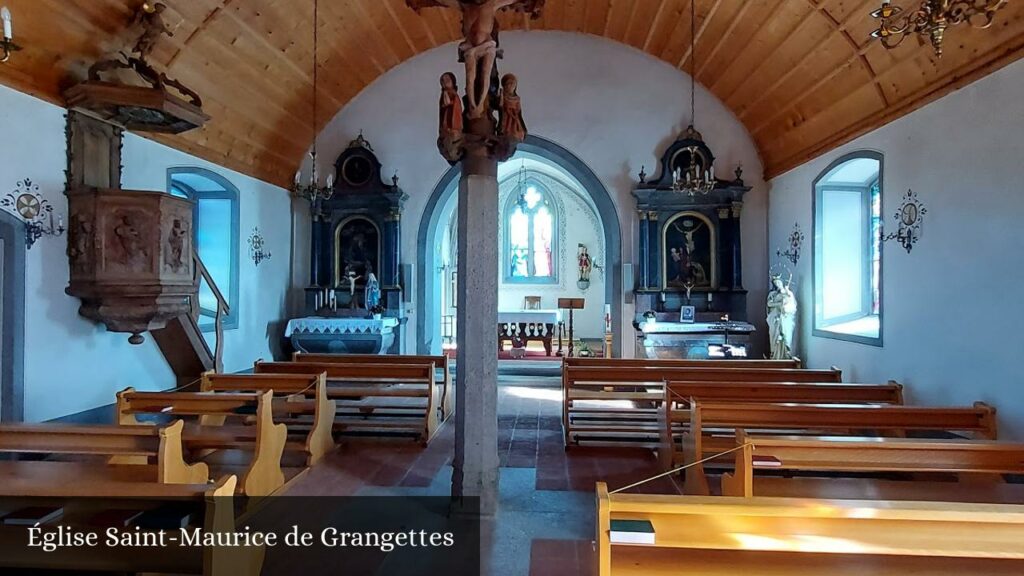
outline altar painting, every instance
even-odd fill
[[[662,255],[663,263],[661,272],[665,289],[714,288],[716,280],[715,251],[715,232],[713,223],[704,215],[694,212],[682,212],[668,219],[663,232]]]
[[[336,286],[347,285],[346,277],[353,273],[355,279],[355,284],[359,286],[365,285],[369,273],[373,273],[379,277],[380,273],[380,232],[376,225],[367,218],[359,217],[352,217],[341,222],[336,230],[336,238],[335,253],[336,257],[335,278]]]

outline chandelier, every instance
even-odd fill
[[[312,129],[314,137],[312,146],[308,155],[311,163],[311,173],[308,183],[303,182],[301,167],[296,173],[292,191],[294,195],[308,200],[316,206],[320,201],[332,199],[334,193],[334,174],[328,174],[325,185],[321,186],[318,172],[317,151],[318,131],[317,133],[318,91],[318,0],[314,0],[313,21],[313,68]]]
[[[712,164],[706,167],[696,160],[704,157],[697,146],[691,146],[686,149],[689,153],[689,164],[684,173],[680,167],[676,167],[673,173],[672,190],[679,193],[685,193],[692,197],[698,195],[705,195],[709,193],[715,188],[714,169],[713,164],[707,161],[703,164]],[[695,121],[695,91],[696,59],[696,19],[695,2],[690,2],[691,16],[691,123],[686,132],[696,134],[694,127]]]
[[[976,28],[983,29],[989,27],[993,22],[995,13],[1006,5],[1007,0],[924,0],[915,11],[905,14],[902,8],[892,5],[889,0],[883,0],[882,6],[870,15],[880,21],[879,26],[870,36],[879,40],[886,49],[898,47],[908,35],[915,33],[928,40],[932,46],[937,57],[942,57],[942,45],[946,29],[951,25],[967,23]]]

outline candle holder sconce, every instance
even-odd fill
[[[13,42],[13,29],[12,16],[10,11],[5,5],[0,11],[0,19],[2,19],[3,29],[3,36],[0,40],[0,47],[2,47],[3,55],[0,59],[0,63],[8,63],[13,52],[19,51],[23,48]]]
[[[898,229],[896,233],[882,234],[882,241],[896,240],[909,254],[920,239],[924,215],[927,214],[927,210],[912,190],[908,190],[898,211],[894,215]]]
[[[272,254],[268,251],[264,250],[265,246],[265,240],[257,227],[254,227],[252,234],[248,237],[249,254],[255,265],[258,267],[260,263],[271,258]]]
[[[800,259],[802,245],[805,239],[805,235],[801,230],[797,222],[788,238],[788,246],[786,250],[776,250],[777,257],[783,257],[795,266],[797,265]]]
[[[4,198],[0,199],[0,206],[17,216],[23,221],[25,228],[26,245],[27,249],[31,249],[35,242],[44,236],[60,237],[66,231],[62,217],[58,216],[55,225],[52,204],[40,195],[39,186],[27,178],[18,182],[16,190],[7,194]]]

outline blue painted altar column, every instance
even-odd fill
[[[649,239],[647,211],[643,210],[638,210],[639,226],[639,241],[638,252],[640,284],[641,289],[645,289],[649,287],[648,276],[649,278],[649,249],[648,245]]]
[[[659,215],[658,211],[648,211],[648,243],[647,247],[649,271],[648,278],[648,287],[658,289],[662,287],[661,273],[662,269],[662,262]]]
[[[311,222],[310,278],[310,287],[318,287],[322,286],[321,282],[323,278],[321,272],[321,264],[323,253],[323,232],[324,224],[315,207],[312,211]]]
[[[401,210],[391,210],[385,219],[384,228],[386,252],[384,258],[381,282],[383,286],[396,287],[400,284],[401,223]]]
[[[731,206],[732,213],[733,247],[733,289],[743,289],[742,274],[741,229],[741,222],[740,218],[743,204],[742,202],[733,202]]]

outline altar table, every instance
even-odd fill
[[[498,321],[498,349],[501,350],[504,341],[511,341],[514,348],[524,348],[529,341],[538,341],[543,343],[547,356],[552,356],[552,341],[555,335],[555,330],[561,319],[561,310],[518,310],[514,311],[499,312]]]
[[[394,330],[399,324],[399,319],[386,317],[378,320],[363,318],[338,318],[309,317],[289,320],[284,335],[290,339],[296,351],[313,353],[385,354],[391,347],[394,341]]]

